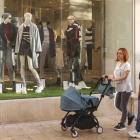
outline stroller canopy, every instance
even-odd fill
[[[64,92],[61,96],[60,108],[65,111],[76,111],[89,108],[93,106],[90,104],[88,105],[87,103],[90,99],[94,106],[97,106],[99,101],[100,100],[96,97],[87,95],[83,95],[83,94],[78,92],[74,87],[69,87],[67,91]]]
[[[75,111],[83,109],[87,108],[83,105],[83,102],[82,98],[80,94],[76,89],[71,86],[61,95],[60,107],[62,110],[69,111]]]

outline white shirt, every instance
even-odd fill
[[[124,91],[129,92],[133,91],[132,90],[131,83],[131,67],[129,63],[128,62],[124,63],[120,68],[119,66],[120,62],[119,61],[116,65],[114,73],[115,77],[115,78],[119,78],[123,76],[124,71],[129,71],[129,73],[126,79],[121,81],[116,81],[115,83],[115,87],[117,92],[126,92]]]

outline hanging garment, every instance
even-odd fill
[[[92,44],[92,34],[93,36],[92,32],[92,28],[88,28],[86,29],[85,40],[85,44]]]
[[[56,48],[56,66],[60,69],[64,68],[64,61],[63,56],[63,52],[60,48]]]

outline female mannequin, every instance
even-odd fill
[[[30,70],[33,74],[35,77],[37,81],[37,90],[36,88],[35,93],[41,93],[44,88],[40,80],[39,76],[37,72],[34,68],[38,68],[38,62],[37,57],[39,56],[39,52],[41,52],[42,51],[41,46],[41,44],[38,29],[36,25],[31,22],[32,16],[32,14],[30,13],[26,13],[24,14],[25,22],[19,27],[18,31],[16,43],[15,54],[18,55],[17,60],[17,70],[21,69],[22,86],[22,94],[27,94],[25,78],[25,56],[27,56],[28,66]]]
[[[2,48],[0,48],[0,55],[1,61],[0,66],[2,70],[4,63],[4,61],[8,69],[10,81],[11,79],[13,82],[13,87],[12,91],[13,91],[17,90],[14,88],[16,87],[15,80],[15,73],[13,69],[13,65],[12,56],[13,55],[12,50],[13,49],[15,48],[15,44],[16,40],[17,30],[16,26],[10,23],[12,18],[11,16],[12,15],[8,13],[4,13],[2,16],[2,17],[4,20],[4,21],[0,26],[0,34],[3,41],[4,47]],[[0,74],[0,79],[3,85],[3,93],[6,93],[7,92],[4,87],[3,80],[3,69],[2,72]]]
[[[58,69],[56,65],[56,57],[55,59],[56,53],[55,46],[54,37],[54,33],[52,29],[46,26],[50,24],[50,23],[46,17],[43,17],[40,23],[42,26],[43,27],[39,30],[40,36],[42,47],[42,51],[40,57],[40,63],[41,61],[40,66],[41,76],[44,80],[44,66],[45,62],[46,54],[49,53],[49,56],[51,63],[52,66],[56,76],[57,76],[57,79],[56,84],[59,86],[61,86],[61,80],[60,75]],[[47,87],[47,84],[46,85]]]

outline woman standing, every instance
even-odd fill
[[[118,123],[118,125],[113,128],[116,130],[124,130],[126,129],[125,124],[127,116],[128,118],[128,125],[131,125],[133,121],[134,121],[136,116],[130,113],[127,109],[129,99],[131,95],[132,90],[131,85],[131,67],[129,63],[128,62],[129,54],[128,56],[128,51],[124,48],[120,48],[117,52],[117,56],[116,61],[117,63],[113,74],[109,75],[108,79],[110,79],[115,82],[116,93],[115,98],[115,103],[114,103],[116,108],[120,110],[122,113],[122,115],[120,123]],[[104,75],[101,77],[105,78],[106,75]]]

